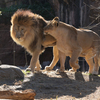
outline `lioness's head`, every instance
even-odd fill
[[[59,23],[59,19],[60,18],[56,17],[54,19],[47,24],[44,28],[45,35],[47,33],[49,33],[58,27]]]

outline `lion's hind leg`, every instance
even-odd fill
[[[98,61],[98,56],[97,54],[94,58],[95,67],[94,68],[92,74],[97,75],[98,75],[99,66]]]
[[[99,56],[97,48],[93,50],[92,49],[92,53],[91,51],[87,54],[85,58],[89,66],[89,73],[91,74],[98,75],[99,65],[99,60],[98,62],[99,58],[98,60]],[[93,62],[93,60],[94,60],[94,61]]]
[[[53,57],[54,55],[53,60],[50,65],[51,66],[47,66],[44,68],[48,71],[52,70],[58,61],[60,57],[60,69],[55,70],[58,72],[64,72],[65,68],[65,64],[64,66],[65,63],[66,55],[57,49],[57,46],[54,46],[53,49]]]
[[[94,65],[93,61],[93,57],[88,54],[89,55],[86,55],[85,59],[89,66],[89,74],[92,74],[93,72]]]
[[[56,45],[55,47],[54,45],[53,50],[53,59],[50,65],[51,66],[47,66],[46,65],[45,70],[49,71],[52,70],[58,61],[59,59],[59,53]]]

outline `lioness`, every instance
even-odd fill
[[[56,42],[56,39],[49,35],[45,35],[45,37],[43,33],[43,28],[47,25],[49,21],[46,21],[42,16],[35,14],[28,10],[24,10],[20,9],[15,12],[11,18],[11,22],[12,24],[10,30],[10,34],[13,40],[18,44],[25,48],[32,56],[30,63],[30,67],[28,68],[31,68],[32,72],[34,72],[34,70],[36,70],[39,71],[41,67],[39,61],[39,55],[41,52],[41,50],[49,46],[54,46],[53,49],[54,58],[52,62],[49,67],[48,65],[46,68],[46,70],[50,70],[53,69],[54,65],[56,64],[59,59],[59,53],[57,47],[55,46]],[[66,57],[64,54],[64,58]],[[36,65],[36,69],[35,69],[35,65]],[[63,63],[62,65],[64,65]]]
[[[100,58],[99,60],[100,52],[99,53],[100,48],[100,39],[99,35],[94,32],[90,30],[82,29],[77,29],[74,27],[65,23],[61,22],[58,17],[55,17],[52,21],[51,20],[45,28],[44,27],[44,32],[45,34],[49,34],[53,36],[57,41],[56,45],[57,45],[58,50],[65,54],[65,55],[70,57],[70,61],[69,62],[71,67],[72,67],[71,71],[75,71],[80,68],[79,64],[78,64],[77,60],[79,56],[81,57],[85,57],[85,59],[87,62],[89,66],[89,73],[92,74],[98,74],[99,64],[100,64],[99,62]],[[93,60],[94,59],[95,64],[95,68],[94,65]]]

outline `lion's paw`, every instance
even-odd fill
[[[56,72],[60,73],[66,71],[63,69],[56,69]]]
[[[49,66],[46,66],[45,69],[47,71],[51,71],[53,69]]]
[[[41,67],[37,68],[38,67],[35,67],[35,71],[39,72],[41,69]]]
[[[35,67],[35,71],[40,71],[41,70],[41,66],[40,68]],[[26,68],[26,71],[31,71],[31,67],[27,67],[29,68]]]
[[[31,68],[29,66],[27,69],[26,67],[26,71],[31,71]]]
[[[98,71],[95,71],[95,70],[91,73],[94,75],[98,75]]]
[[[76,72],[72,69],[69,69],[70,72]]]
[[[69,71],[74,72],[76,72],[78,70],[74,68],[70,69],[69,70]]]

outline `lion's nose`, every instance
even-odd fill
[[[20,39],[20,34],[18,33],[16,33],[16,38]]]
[[[20,39],[20,36],[16,35],[16,38]]]
[[[20,39],[20,37],[16,37],[19,39]]]

